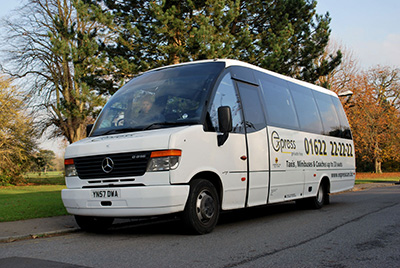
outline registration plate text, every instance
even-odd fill
[[[121,195],[119,190],[92,190],[92,198],[120,198]]]

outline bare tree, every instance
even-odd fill
[[[400,108],[400,69],[396,68],[392,68],[387,66],[376,66],[378,67],[371,68],[368,73],[368,79],[371,85],[373,86],[376,99],[378,103],[382,104],[382,102],[386,102],[392,106],[399,110]]]
[[[338,93],[347,89],[347,84],[360,72],[359,67],[357,59],[352,51],[341,44],[331,40],[328,44],[323,55],[319,60],[322,60],[327,58],[336,51],[341,51],[343,56],[342,55],[342,60],[340,65],[333,70],[332,72],[325,76],[321,76],[316,83]]]
[[[88,13],[82,0],[27,0],[26,5],[19,9],[14,16],[5,21],[6,37],[3,46],[6,59],[1,65],[2,70],[6,73],[18,78],[22,78],[27,85],[32,95],[36,97],[32,103],[38,108],[45,109],[47,116],[39,121],[42,131],[54,125],[52,136],[64,136],[71,143],[83,138],[85,134],[85,127],[88,122],[95,117],[98,110],[104,103],[103,93],[89,86],[91,75],[101,73],[101,66],[106,66],[105,59],[99,54],[97,40],[103,38],[101,24],[90,20],[92,14]]]

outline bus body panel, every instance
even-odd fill
[[[266,138],[266,129],[263,129],[256,132],[250,133],[247,134],[248,148],[248,154],[249,174],[248,178],[249,182],[249,187],[248,206],[254,206],[267,204],[269,181],[269,164],[268,141]]]
[[[170,144],[171,148],[178,148],[182,150],[182,157],[178,168],[171,171],[171,184],[183,183],[187,183],[198,174],[205,172],[211,172],[216,174],[221,182],[223,191],[222,208],[227,209],[240,208],[244,207],[246,195],[246,182],[241,179],[247,177],[247,171],[246,162],[241,160],[241,156],[246,155],[245,138],[244,134],[230,134],[228,139],[223,146],[217,146],[217,133],[207,132],[203,131],[202,126],[194,126],[172,135]]]
[[[269,202],[272,203],[280,202],[295,199],[302,198],[304,193],[304,173],[302,168],[297,168],[297,161],[303,160],[303,154],[300,147],[299,140],[301,140],[301,136],[300,132],[274,127],[268,127],[268,137],[270,144],[271,178],[271,183],[269,197]]]
[[[176,127],[178,128],[173,128],[150,130],[143,132],[136,132],[95,137],[91,138],[91,137],[81,140],[70,145],[66,148],[65,159],[85,156],[96,155],[137,151],[136,152],[160,149],[167,149],[169,143],[170,135],[186,127]]]
[[[355,179],[354,146],[352,140],[347,140],[304,132],[296,131],[273,127],[269,127],[271,150],[270,149],[271,161],[271,178],[270,203],[272,203],[307,197],[315,196],[320,182],[326,176],[330,182],[330,193],[352,189]]]

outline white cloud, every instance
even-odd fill
[[[387,34],[384,39],[378,40],[368,40],[367,42],[365,38],[353,43],[349,44],[349,46],[353,51],[360,62],[362,68],[366,68],[365,69],[379,65],[383,66],[400,67],[400,34]]]
[[[385,60],[389,63],[386,65],[390,65],[400,67],[400,34],[389,34],[383,44],[383,54],[385,58]]]

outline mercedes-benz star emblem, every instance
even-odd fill
[[[106,173],[110,173],[114,168],[114,163],[112,159],[108,157],[107,157],[103,159],[102,164],[102,170]]]

